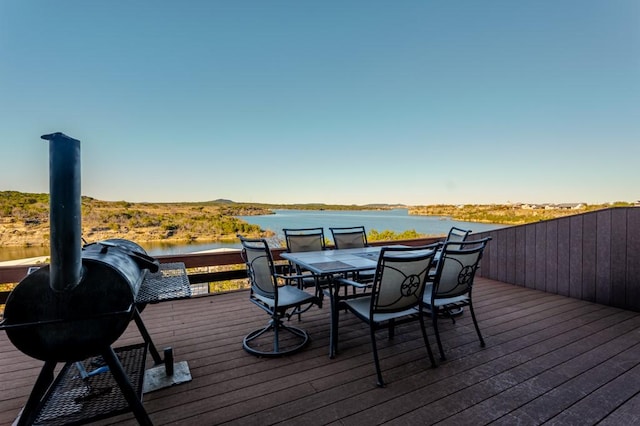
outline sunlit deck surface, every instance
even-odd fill
[[[349,314],[341,313],[339,354],[334,360],[328,358],[329,306],[305,313],[301,322],[291,320],[311,333],[312,341],[304,350],[292,356],[273,359],[257,358],[242,351],[242,336],[267,322],[266,314],[250,303],[246,291],[150,305],[141,314],[158,349],[173,346],[176,361],[188,361],[193,381],[144,395],[144,406],[155,424],[213,425],[218,424],[342,424],[346,425],[467,424],[600,424],[623,425],[640,423],[640,314],[477,277],[475,291],[476,311],[488,346],[480,348],[467,311],[456,322],[442,321],[443,338],[448,360],[431,370],[416,322],[398,327],[394,341],[387,340],[385,331],[380,331],[381,363],[387,388],[376,388],[368,328]],[[0,394],[0,424],[11,424],[26,400],[43,363],[18,352],[3,332],[0,337],[2,390]],[[143,340],[133,323],[115,346],[129,345]],[[132,413],[102,420],[98,424],[137,424]],[[436,351],[435,339],[429,327],[432,346]]]

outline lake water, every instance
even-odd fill
[[[369,210],[363,211],[335,211],[295,210],[274,210],[275,214],[256,216],[240,216],[239,218],[249,223],[258,225],[263,229],[269,229],[275,233],[274,242],[284,241],[283,228],[301,228],[324,227],[326,236],[330,239],[329,227],[343,227],[364,225],[368,233],[374,229],[379,232],[389,230],[398,233],[413,230],[421,234],[430,235],[442,235],[447,233],[450,228],[454,226],[479,232],[504,227],[504,225],[457,221],[445,217],[423,216],[409,215],[407,209],[394,209],[378,211]],[[167,254],[194,253],[200,251],[223,248],[240,248],[240,243],[210,243],[198,244],[140,243],[151,256]],[[50,249],[46,248],[29,247],[31,248],[0,248],[0,261],[47,255]]]
[[[419,233],[432,236],[447,234],[450,228],[454,226],[479,232],[500,228],[505,225],[458,221],[445,217],[409,215],[407,209],[351,211],[285,210],[274,210],[275,214],[254,216],[238,216],[249,224],[255,224],[266,230],[272,230],[276,235],[270,240],[275,244],[280,243],[284,246],[284,237],[283,228],[303,228],[324,227],[326,238],[331,238],[329,228],[333,227],[364,226],[367,231],[375,230],[380,232],[388,230],[398,233],[413,230]],[[161,247],[145,247],[151,255],[182,253],[188,253],[219,248],[240,248],[240,243],[212,243],[210,244],[192,244],[187,246]]]

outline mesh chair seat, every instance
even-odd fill
[[[285,310],[289,307],[309,303],[312,296],[305,292],[300,290],[296,287],[287,285],[278,287],[277,291],[278,293],[278,306],[274,304],[275,299],[263,296],[259,294],[255,294],[254,297],[273,309]]]
[[[363,296],[346,302],[354,313],[359,316],[366,317],[370,315],[371,301],[371,296]],[[381,313],[383,312],[374,313],[371,318],[373,321],[379,323],[416,314],[415,308],[410,308],[408,309],[396,312],[391,312]]]

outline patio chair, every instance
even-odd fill
[[[360,319],[369,325],[378,387],[384,387],[376,343],[376,331],[385,328],[389,329],[389,339],[393,338],[396,325],[412,321],[418,320],[432,368],[437,366],[426,333],[422,301],[424,289],[435,251],[439,243],[418,247],[385,247],[381,249],[371,293],[367,295],[349,299],[344,301],[345,306]],[[341,278],[343,284],[351,284],[347,278]]]
[[[285,325],[283,319],[292,316],[286,312],[299,310],[302,305],[312,306],[317,303],[317,298],[294,285],[287,285],[288,281],[297,280],[300,276],[294,275],[277,274],[271,252],[265,239],[249,239],[239,236],[242,246],[242,255],[246,264],[247,272],[251,287],[250,292],[250,301],[270,315],[271,319],[265,327],[252,331],[243,340],[243,348],[248,352],[254,355],[269,357],[289,354],[297,351],[304,347],[309,340],[308,333],[300,328]],[[288,334],[285,339],[282,335],[283,331]]]
[[[449,231],[447,236],[443,243],[451,243],[465,241],[470,233],[473,231],[467,230],[453,226],[452,226]],[[436,253],[434,260],[434,267],[437,266],[441,256],[442,250],[443,249],[439,249]],[[461,315],[464,309],[460,308],[453,311],[448,312],[453,315]],[[450,248],[454,248],[457,246],[450,244]]]
[[[332,234],[335,249],[346,249],[367,247],[368,243],[365,228],[364,226],[355,226],[351,227],[333,227],[329,228]],[[363,282],[372,281],[375,274],[375,269],[360,271],[352,278],[356,281],[361,283]]]
[[[429,276],[429,282],[426,286],[423,299],[424,308],[430,311],[431,315],[441,360],[446,360],[439,332],[438,318],[441,313],[450,316],[455,324],[452,312],[465,306],[469,307],[476,332],[480,341],[481,348],[486,345],[480,331],[473,307],[472,296],[472,289],[475,275],[487,243],[492,238],[488,237],[480,240],[472,240],[445,242],[442,247],[440,259],[435,270],[435,274]]]
[[[326,249],[325,242],[324,230],[321,226],[316,228],[286,228],[282,230],[284,232],[287,249],[290,252],[320,251]]]
[[[321,226],[317,228],[287,228],[283,229],[287,250],[289,252],[295,252],[318,251],[325,250],[326,247],[324,230]],[[301,277],[298,281],[299,288],[315,287],[316,291],[316,296],[319,298],[321,307],[323,295],[322,288],[327,285],[327,277],[319,277],[306,270],[303,270],[297,266],[290,265],[291,270]]]
[[[332,234],[334,245],[336,249],[362,248],[368,246],[367,238],[365,228],[364,226],[355,226],[353,227],[333,227],[329,228]]]

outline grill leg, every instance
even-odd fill
[[[137,305],[134,312],[134,319],[137,326],[145,342],[148,343],[148,349],[154,361],[155,366],[164,363],[148,332],[143,322],[139,311]]]
[[[53,382],[54,378],[54,370],[57,364],[55,361],[46,361],[37,379],[29,398],[20,415],[17,426],[29,425],[33,424],[38,413],[38,409],[42,399],[48,389]]]
[[[132,386],[126,373],[112,348],[108,347],[102,354],[109,367],[112,374],[140,425],[146,425],[150,426],[153,424]]]

